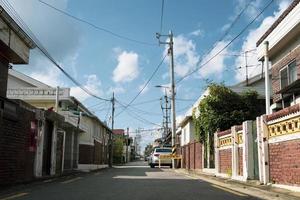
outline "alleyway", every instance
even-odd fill
[[[56,179],[51,182],[47,181],[42,183],[5,196],[1,196],[0,200],[8,199],[41,200],[39,199],[52,200],[56,199],[61,200],[81,200],[85,199],[90,200],[102,199],[107,200],[115,200],[119,199],[126,200],[160,199],[165,200],[182,200],[186,199],[190,200],[211,199],[217,200],[250,199],[256,199],[246,195],[220,188],[200,180],[196,180],[190,177],[177,174],[173,172],[168,168],[158,169],[159,168],[151,169],[142,161],[140,162],[136,162],[123,166],[117,166],[113,169],[108,169],[98,172],[91,173],[74,177],[69,177],[62,179]]]

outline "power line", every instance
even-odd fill
[[[93,93],[89,90],[83,86],[75,79],[62,68],[49,53],[43,46],[41,42],[38,40],[34,34],[21,18],[19,16],[10,3],[5,0],[3,0],[4,6],[9,10],[7,11],[11,13],[10,14],[18,23],[30,38],[35,42],[37,47],[53,64],[66,76],[76,85],[80,88],[86,93],[91,96],[97,99],[107,101],[111,101],[108,99],[106,99],[98,96]]]
[[[167,53],[160,62],[156,68],[153,72],[150,77],[144,85],[137,94],[123,109],[123,110],[119,112],[116,116],[117,117],[129,107],[138,97],[143,91],[147,86],[157,72],[163,63],[167,55]]]
[[[220,50],[218,52],[205,62],[195,69],[188,73],[184,76],[179,79],[176,83],[177,84],[179,83],[186,78],[196,72],[203,67],[213,60],[215,58],[229,46],[238,38],[253,24],[256,20],[274,1],[275,0],[270,0],[266,5],[246,26],[231,40]],[[197,63],[204,61],[202,60]]]
[[[144,104],[151,103],[155,102],[160,101],[160,97],[159,99],[155,99],[142,102],[134,103],[136,104],[131,104],[131,106],[135,106]]]
[[[128,112],[128,110],[126,109],[124,109],[129,116],[145,124],[149,124],[154,125],[160,127],[161,127],[161,125],[157,124],[146,119],[145,119],[139,115],[137,114],[132,110],[132,112]],[[116,103],[120,104],[121,106],[125,108],[126,106],[122,103],[120,101],[116,100]]]
[[[157,46],[157,44],[151,43],[146,42],[137,40],[132,38],[130,38],[114,32],[108,29],[101,27],[90,22],[81,18],[75,16],[67,12],[55,7],[52,5],[41,0],[37,0],[41,3],[47,6],[48,7],[53,9],[71,18],[80,22],[88,25],[98,30],[105,32],[121,39],[127,40],[136,43],[151,46]]]

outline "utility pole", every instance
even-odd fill
[[[114,118],[115,106],[115,102],[114,91],[113,94],[111,101],[112,105],[112,120],[111,131],[109,135],[109,166],[111,169],[113,162],[113,138],[114,122]]]
[[[170,121],[169,111],[171,108],[169,105],[169,99],[168,101],[169,97],[168,99],[166,88],[163,89],[165,89],[164,102],[165,106],[163,106],[163,102],[161,102],[161,107],[163,114],[163,121],[164,133],[163,138],[164,138],[168,135],[169,129],[169,121]]]
[[[159,39],[160,39],[161,36],[164,36],[169,38],[169,41],[165,42],[162,42],[159,40],[159,44],[165,44],[169,45],[168,54],[170,57],[170,76],[171,94],[171,103],[172,121],[172,143],[172,149],[175,145],[175,140],[176,124],[176,120],[175,101],[175,87],[174,68],[174,61],[173,42],[173,34],[170,30],[168,35],[161,35],[160,33],[156,33],[156,37]],[[173,158],[172,161],[172,167],[175,168],[175,163]]]

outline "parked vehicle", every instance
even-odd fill
[[[151,168],[155,168],[154,167],[159,165],[159,156],[162,155],[167,155],[172,153],[172,149],[170,148],[155,148],[153,152],[150,156],[148,160],[148,163]],[[161,165],[164,166],[168,166],[172,167],[172,159],[162,159],[161,161]]]

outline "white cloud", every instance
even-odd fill
[[[203,36],[204,32],[202,31],[204,30],[199,29],[195,30],[190,33],[189,34],[189,35],[194,36]]]
[[[87,80],[85,84],[82,86],[84,87],[94,94],[100,96],[102,96],[103,92],[102,93],[101,86],[102,86],[101,82],[95,74],[89,74],[91,75],[86,75],[85,77]],[[90,97],[88,94],[83,91],[80,87],[76,86],[77,87],[71,87],[71,96],[73,96],[80,100],[81,101],[83,101]]]
[[[114,69],[112,78],[114,82],[129,82],[137,78],[139,74],[139,65],[138,61],[139,57],[137,53],[133,52],[122,51],[118,56],[118,63],[116,68]]]
[[[272,16],[267,16],[269,17],[264,18],[260,25],[255,29],[250,30],[243,43],[240,52],[243,52],[251,50],[256,49],[256,43],[259,39],[267,30],[274,22],[286,8],[287,8],[291,1],[289,0],[284,0],[279,2],[278,6],[278,10],[274,12]],[[246,69],[243,66],[245,66],[245,58],[243,57],[238,57],[235,62],[236,67],[242,66],[242,67],[236,74],[235,78],[239,81],[245,80]],[[247,64],[250,65],[257,65],[259,64],[256,57],[254,53],[249,53],[247,59]],[[254,69],[250,67],[249,71],[252,76],[260,73],[262,71],[258,68]]]
[[[224,69],[226,66],[225,61],[228,57],[226,54],[230,53],[230,51],[227,47],[226,49],[222,51],[222,53],[217,56],[209,62],[206,64],[205,63],[211,58],[219,52],[228,42],[229,41],[221,41],[217,43],[216,44],[213,50],[211,51],[206,55],[204,57],[202,60],[200,65],[201,65],[205,64],[204,66],[200,68],[199,73],[201,77],[207,77],[210,75],[217,75],[219,79],[220,78],[222,74],[221,74]]]
[[[111,95],[114,91],[115,94],[121,94],[126,92],[126,91],[122,86],[118,85],[114,87],[110,87],[107,93],[107,95]]]
[[[48,67],[46,71],[37,71],[30,73],[30,75],[29,76],[35,79],[52,87],[56,87],[59,86],[61,87],[65,84],[61,81],[61,74],[59,70],[53,67]]]
[[[82,33],[78,26],[74,26],[74,21],[67,18],[56,11],[37,1],[31,0],[22,1],[18,0],[11,0],[10,2],[13,7],[23,20],[54,58],[60,61],[64,60],[66,57],[71,56],[77,51],[81,38]],[[50,0],[46,2],[62,10],[67,10],[68,4],[68,0]]]
[[[174,68],[176,75],[177,75],[181,77],[187,74],[191,69],[195,68],[197,63],[199,60],[199,56],[196,51],[196,44],[191,40],[182,35],[177,35],[179,36],[174,37],[174,58],[175,70]],[[167,45],[164,52],[164,56],[167,53],[168,49]]]

